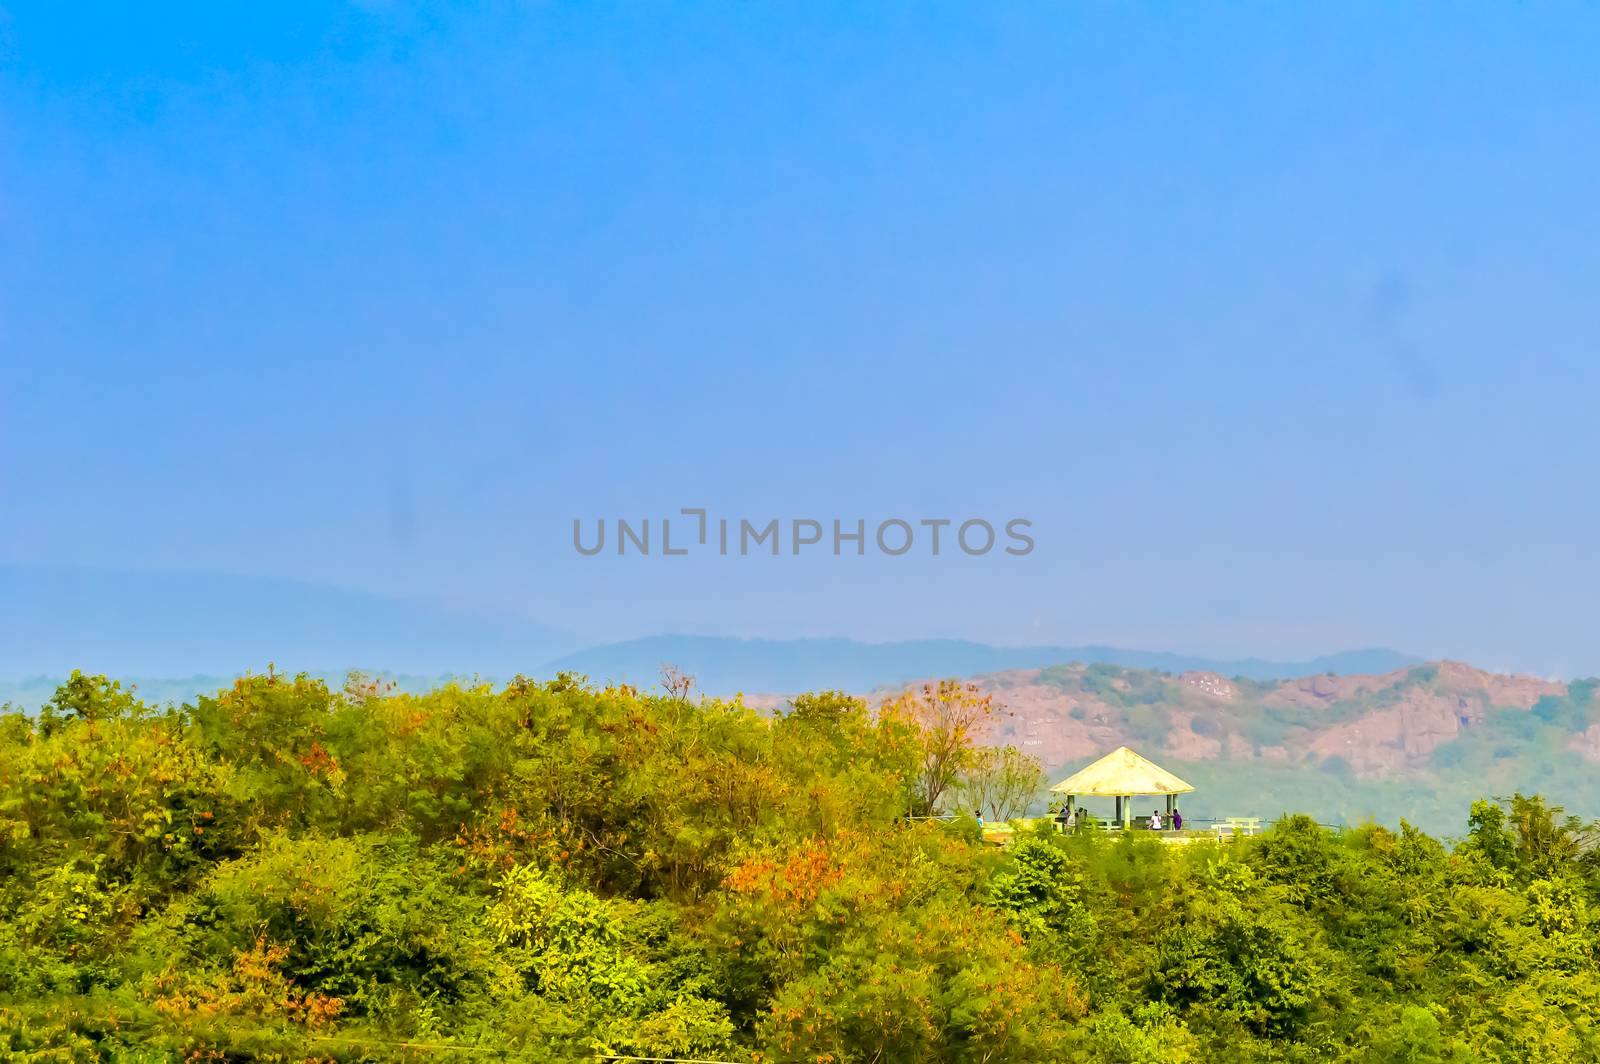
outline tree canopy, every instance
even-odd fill
[[[1334,831],[1289,815],[1256,839],[1169,845],[1142,832],[1116,838],[1022,826],[1008,848],[984,843],[969,821],[920,820],[920,813],[957,800],[1011,813],[1038,770],[1013,754],[972,754],[971,730],[992,707],[954,684],[912,693],[880,713],[841,693],[807,694],[773,715],[730,702],[590,686],[574,676],[402,694],[354,677],[344,688],[269,671],[180,707],[148,705],[115,681],[75,674],[37,714],[0,714],[0,1043],[15,1057],[60,1060],[327,1060],[452,1059],[591,1060],[608,1055],[772,1062],[865,1061],[1565,1061],[1600,1058],[1600,884],[1591,828],[1534,796],[1485,799],[1464,811],[1464,837],[1448,845],[1404,824]]]

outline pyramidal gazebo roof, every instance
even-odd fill
[[[1194,790],[1193,786],[1123,745],[1073,775],[1051,787],[1051,791],[1065,794],[1104,797],[1187,793]]]

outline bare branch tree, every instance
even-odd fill
[[[956,784],[964,808],[983,810],[986,816],[995,821],[1005,821],[1024,815],[1046,781],[1043,768],[1038,760],[1008,745],[1003,747],[989,747],[977,749],[972,752]]]
[[[660,684],[668,696],[681,703],[687,702],[690,693],[695,683],[695,677],[685,672],[672,663],[660,663]]]

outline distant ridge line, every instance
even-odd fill
[[[786,693],[825,688],[863,690],[935,676],[967,676],[1072,663],[1102,664],[1170,672],[1205,671],[1254,680],[1273,680],[1320,674],[1380,674],[1422,663],[1421,658],[1385,648],[1356,649],[1299,661],[1282,662],[1258,658],[1223,659],[1169,652],[1136,650],[1099,645],[1000,647],[963,640],[922,640],[870,643],[841,638],[763,639],[668,634],[602,645],[554,658],[537,669],[542,676],[562,671],[581,673],[598,682],[654,686],[662,665],[669,663],[694,676],[698,687],[707,694]]]

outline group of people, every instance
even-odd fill
[[[1055,819],[1061,830],[1069,832],[1075,831],[1079,825],[1087,823],[1089,812],[1082,807],[1063,806],[1057,813]],[[1154,810],[1147,824],[1151,830],[1160,831],[1169,827],[1174,831],[1182,829],[1183,820],[1180,812],[1175,807],[1170,814],[1170,823],[1164,821],[1161,810]]]
[[[1055,821],[1060,829],[1067,832],[1075,831],[1079,826],[1087,824],[1089,820],[1088,810],[1080,806],[1075,808],[1065,804],[1056,814]],[[1170,823],[1166,823],[1160,810],[1154,810],[1148,820],[1149,830],[1160,831],[1168,827],[1175,831],[1182,829],[1183,819],[1180,812],[1175,808],[1170,813]],[[981,810],[975,810],[973,814],[981,834],[984,826],[984,818]]]
[[[1151,830],[1163,830],[1163,820],[1160,810],[1154,810],[1149,820],[1149,826]],[[1170,813],[1170,826],[1172,830],[1181,830],[1183,821],[1181,814],[1175,806]]]

